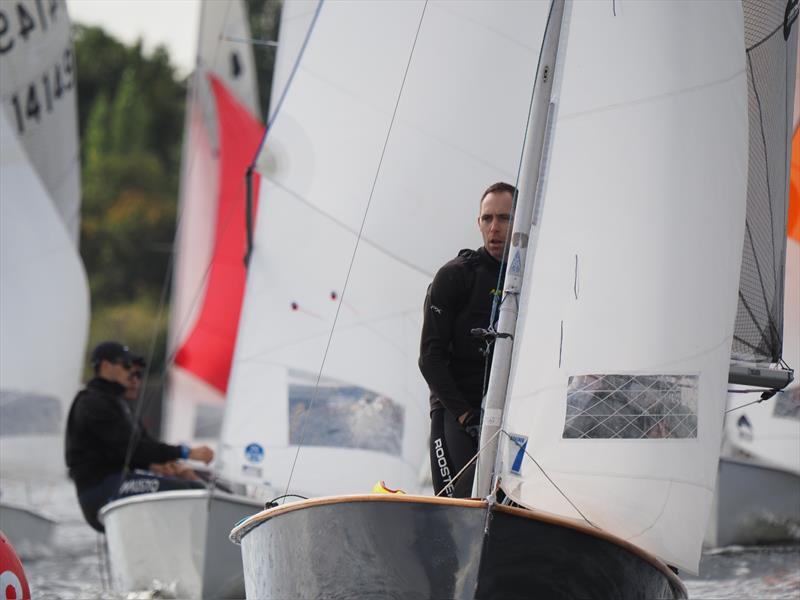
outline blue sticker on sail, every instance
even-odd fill
[[[521,259],[519,250],[516,250],[510,266],[511,273],[515,274],[519,274],[521,270]]]
[[[247,445],[245,449],[245,456],[248,461],[255,463],[261,462],[264,457],[264,450],[262,446],[256,443],[252,443]]]
[[[521,469],[526,450],[528,439],[526,436],[512,434],[510,437],[512,444],[511,449],[512,453],[516,447],[516,452],[512,464],[510,468],[510,472],[517,475],[521,475]]]

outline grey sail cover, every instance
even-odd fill
[[[743,0],[749,116],[749,156],[746,222],[737,313],[732,352],[733,360],[749,362],[779,362],[782,353],[784,264],[785,255],[791,132],[797,44],[797,0],[785,2],[766,2],[762,0]]]

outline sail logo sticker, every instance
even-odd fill
[[[515,434],[510,434],[509,455],[511,465],[509,470],[512,474],[521,475],[521,469],[526,450],[528,440],[527,436],[523,436]]]
[[[245,456],[248,461],[253,463],[257,463],[262,461],[264,457],[264,448],[259,444],[254,442],[247,445],[244,450]]]

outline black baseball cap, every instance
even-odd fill
[[[103,360],[114,363],[125,362],[132,364],[137,357],[131,353],[128,347],[118,342],[112,341],[104,341],[97,345],[92,352],[91,357],[92,364],[96,369]]]

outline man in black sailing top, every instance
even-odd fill
[[[146,470],[152,463],[161,464],[183,458],[198,460],[208,463],[213,459],[213,451],[207,446],[190,447],[183,445],[172,445],[159,442],[148,435],[137,431],[132,413],[124,396],[130,384],[130,375],[137,357],[125,346],[116,342],[103,342],[92,351],[92,363],[95,375],[75,397],[68,416],[65,443],[65,457],[70,477],[74,481],[80,506],[88,524],[98,531],[105,530],[98,519],[98,510],[112,499],[142,493],[180,489],[203,488],[202,483],[169,477],[162,477],[146,471],[133,471],[126,476],[126,468]],[[125,465],[129,444],[135,436],[129,465]]]
[[[491,348],[473,334],[472,329],[487,329],[491,323],[493,299],[503,290],[501,269],[505,256],[516,189],[512,185],[500,182],[490,186],[481,197],[478,221],[478,226],[483,238],[483,246],[477,250],[465,249],[439,269],[428,289],[425,301],[419,367],[430,389],[431,421],[430,456],[434,491],[452,497],[470,497],[475,469],[474,463],[454,482],[455,476],[477,452],[481,418],[481,406],[485,380],[491,361]]]

